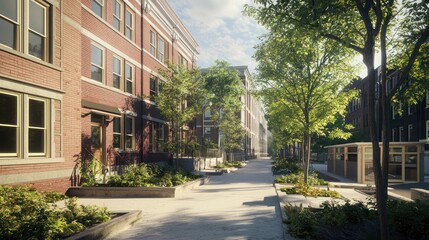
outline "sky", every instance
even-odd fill
[[[169,3],[199,44],[199,49],[200,55],[198,56],[197,63],[200,68],[204,68],[212,66],[217,58],[228,61],[231,65],[236,66],[247,65],[253,74],[256,66],[256,62],[252,57],[254,53],[254,46],[259,43],[258,37],[267,31],[263,27],[257,24],[255,20],[249,17],[243,16],[242,12],[245,4],[251,4],[251,0],[168,0]]]

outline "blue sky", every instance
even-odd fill
[[[242,15],[243,7],[246,4],[251,4],[251,0],[167,0],[187,27],[199,44],[199,50],[200,54],[197,61],[198,66],[203,68],[211,66],[217,58],[226,60],[233,65],[248,65],[252,73],[257,65],[252,57],[254,53],[254,46],[259,42],[258,37],[265,32],[263,27],[259,25],[251,18]]]

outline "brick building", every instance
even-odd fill
[[[162,79],[157,72],[161,68],[166,68],[166,61],[193,67],[197,54],[197,43],[169,5],[166,0],[141,1],[137,0],[89,0],[71,1],[49,0],[12,0],[0,2],[0,119],[0,184],[30,184],[41,190],[56,190],[64,192],[72,183],[77,157],[95,158],[107,166],[124,162],[157,161],[166,156],[159,143],[166,140],[168,133],[166,122],[160,115],[152,98],[158,91]]]

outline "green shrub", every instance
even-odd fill
[[[303,179],[304,178],[304,174],[303,172],[296,173],[294,173],[286,175],[282,175],[282,176],[276,178],[275,181],[276,183],[291,184],[295,184],[297,183],[299,179]],[[309,174],[308,179],[308,185],[312,186],[329,185],[329,182],[326,181],[322,179],[319,179],[317,173],[313,172]]]
[[[56,239],[66,237],[82,230],[86,227],[92,226],[94,224],[106,221],[110,219],[110,214],[105,208],[101,209],[95,207],[79,206],[76,199],[72,199],[66,200],[66,209],[60,209],[55,203],[56,201],[67,198],[62,194],[58,193],[41,193],[30,187],[18,187],[0,186],[0,227],[0,239]]]
[[[429,235],[429,204],[425,202],[418,201],[414,202],[396,201],[389,201],[387,205],[391,223],[395,228],[398,231],[406,236],[415,238],[416,239],[426,239]]]
[[[186,173],[181,171],[176,171],[168,167],[162,167],[155,164],[142,164],[138,166],[133,166],[128,169],[124,174],[120,175],[115,175],[109,178],[106,186],[117,187],[148,187],[153,186],[170,187],[180,185],[186,182],[194,180],[202,176],[190,173]]]
[[[289,227],[290,231],[294,236],[309,239],[314,235],[317,222],[316,215],[308,209],[304,208],[294,207],[290,206],[286,206],[285,211],[287,215],[290,222]]]
[[[274,159],[273,168],[272,166],[273,171],[278,172],[286,171],[290,173],[298,173],[300,170],[301,172],[301,167],[298,165],[299,161],[298,159],[290,158],[285,158],[277,157]]]
[[[310,185],[305,183],[303,177],[298,177],[298,179],[295,184],[294,187],[290,188],[281,188],[281,192],[285,192],[288,194],[298,194],[308,197],[306,196],[317,197],[324,197],[341,198],[341,196],[337,191],[317,188],[313,187]]]

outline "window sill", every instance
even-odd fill
[[[59,163],[64,162],[64,158],[49,158],[35,157],[33,158],[20,159],[16,158],[15,159],[11,158],[0,158],[0,166],[14,165],[31,164],[35,164],[54,163]]]

